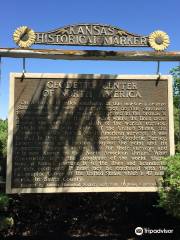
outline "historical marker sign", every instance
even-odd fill
[[[35,44],[47,44],[72,45],[101,46],[135,46],[140,47],[149,46],[148,41],[148,36],[142,36],[128,32],[119,28],[108,25],[96,24],[78,24],[76,25],[72,25],[57,29],[53,31],[47,32],[36,32],[36,39]]]
[[[174,153],[173,124],[172,76],[161,76],[160,80],[156,75],[87,75],[43,74],[26,74],[22,80],[22,74],[12,74],[10,84],[9,132],[8,145],[7,193],[72,192],[90,192],[147,191],[157,191],[156,183],[163,173],[164,168],[161,157]]]
[[[52,45],[81,46],[89,46],[112,47],[151,47],[156,50],[159,51],[165,50],[168,46],[170,42],[169,37],[165,32],[161,31],[155,31],[149,35],[145,36],[131,33],[118,27],[113,26],[104,24],[87,24],[76,24],[63,27],[51,31],[43,32],[35,32],[31,29],[26,26],[22,26],[16,29],[13,35],[13,39],[18,46],[22,48],[27,48],[34,44]]]

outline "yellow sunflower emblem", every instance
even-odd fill
[[[162,51],[166,49],[169,45],[170,41],[169,36],[164,32],[159,30],[154,32],[149,35],[149,43],[152,48],[158,51]]]
[[[15,42],[19,47],[23,48],[27,48],[31,46],[35,42],[36,38],[35,32],[31,29],[26,26],[22,26],[18,28],[14,31],[13,38]]]

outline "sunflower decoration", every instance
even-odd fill
[[[36,36],[34,31],[26,26],[22,26],[18,28],[14,31],[13,38],[15,42],[19,47],[24,48],[29,48],[33,43],[34,45],[35,39],[36,41]]]
[[[154,32],[149,35],[149,43],[151,47],[157,51],[162,51],[166,49],[169,45],[170,41],[169,36],[164,32],[159,30]]]

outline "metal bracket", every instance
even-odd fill
[[[161,77],[160,68],[160,61],[158,61],[157,64],[157,70],[156,74],[158,75],[156,83],[156,87],[157,86]]]
[[[21,81],[23,81],[24,77],[25,77],[26,69],[26,58],[23,58],[23,68]]]

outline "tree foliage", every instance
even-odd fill
[[[180,66],[177,67],[172,69],[170,72],[173,76],[173,84],[174,106],[174,119],[175,133],[176,155],[164,159],[166,167],[162,180],[160,183],[159,194],[159,205],[157,206],[163,207],[166,211],[167,213],[172,215],[175,217],[180,218],[180,153],[180,140]]]
[[[159,194],[159,206],[164,208],[168,214],[170,214],[174,216],[175,217],[180,218],[180,154],[177,154],[176,156],[170,157],[164,159],[166,165],[166,169],[162,180],[160,183]]]
[[[172,74],[173,78],[173,91],[174,109],[174,126],[175,138],[176,152],[180,152],[180,66],[178,66],[174,68],[169,72]]]
[[[180,96],[180,66],[178,66],[174,68],[170,71],[170,74],[172,74],[174,82],[173,83],[173,90],[174,96]]]
[[[5,173],[6,169],[5,168],[6,164],[5,164],[7,152],[7,147],[8,125],[7,120],[4,120],[0,119],[0,182],[4,177],[5,179]],[[8,228],[8,227],[13,225],[13,219],[6,216],[6,212],[9,204],[9,197],[2,193],[0,193],[0,231],[1,231]]]
[[[7,146],[8,126],[7,120],[4,120],[0,119],[0,182],[3,179],[5,179],[6,165],[7,148]]]
[[[5,157],[7,154],[7,137],[8,125],[7,120],[1,120],[0,118],[0,155],[1,157]]]

